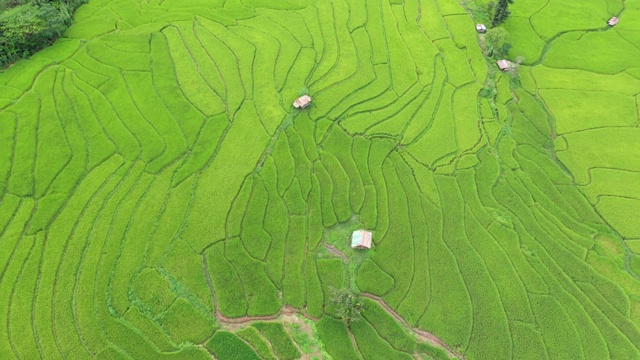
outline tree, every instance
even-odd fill
[[[73,11],[87,0],[12,0],[6,1],[0,0],[0,69],[21,58],[26,57],[47,46],[60,37],[72,22]]]
[[[335,307],[336,311],[336,315],[347,323],[347,325],[360,319],[360,315],[364,309],[364,305],[358,294],[354,294],[350,289],[333,289],[331,300]]]
[[[506,56],[511,48],[511,44],[506,41],[509,39],[509,34],[503,27],[499,27],[488,29],[484,37],[485,44],[487,53],[489,56],[493,56],[497,58],[502,58]]]
[[[495,6],[492,10],[494,10],[493,15],[492,24],[492,28],[504,22],[510,15],[509,4],[513,4],[514,0],[499,0]]]

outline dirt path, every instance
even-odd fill
[[[449,357],[453,357],[459,359],[465,359],[462,355],[456,352],[443,341],[439,338],[433,334],[428,332],[421,329],[416,328],[412,326],[408,323],[398,314],[385,303],[381,298],[373,295],[363,293],[362,296],[377,302],[381,306],[399,322],[403,324],[404,326],[413,330],[419,338],[421,340],[430,344],[435,347],[441,348],[446,351]]]
[[[208,275],[208,264],[203,257],[203,266],[205,271],[205,275],[210,289],[214,304],[215,310],[215,316],[222,328],[231,331],[235,331],[255,321],[270,321],[283,320],[283,322],[294,322],[301,325],[301,330],[310,332],[312,330],[298,318],[297,315],[303,316],[313,321],[318,321],[319,319],[314,318],[289,306],[282,307],[276,314],[268,316],[247,316],[236,318],[229,318],[220,313],[211,281]],[[414,332],[420,340],[430,344],[435,347],[445,350],[448,356],[463,360],[465,358],[456,352],[443,341],[432,333],[416,328],[411,325],[384,302],[380,297],[364,293],[361,295],[376,302],[381,306],[399,322]],[[348,263],[348,258],[336,248],[329,244],[323,243],[329,252],[339,257]],[[349,330],[350,337],[354,344],[354,348],[357,349],[353,336]],[[315,353],[308,355],[316,355]]]
[[[298,326],[298,330],[303,332],[307,334],[310,339],[314,339],[316,335],[310,325],[300,318],[300,316],[297,316],[298,312],[294,312],[290,313],[285,313],[282,318],[285,330],[293,340],[295,337],[290,330],[294,324]],[[316,343],[313,347],[314,351],[305,353],[300,345],[294,341],[294,344],[301,354],[300,360],[310,360],[314,358],[322,359],[322,352]]]
[[[324,245],[329,252],[341,258],[344,262],[348,264],[348,258],[339,250],[335,247],[325,242]]]
[[[285,306],[277,313],[270,316],[248,316],[237,318],[230,318],[223,315],[216,309],[216,317],[222,329],[234,332],[256,321],[277,321],[282,320],[284,324],[286,322],[299,324],[301,329],[313,336],[313,333],[309,325],[300,320],[299,315],[314,321],[318,321],[318,319],[309,316],[289,306]],[[463,356],[455,351],[439,338],[433,334],[421,329],[412,326],[391,308],[379,297],[368,294],[362,294],[362,296],[377,302],[381,306],[399,322],[414,332],[420,340],[425,342],[435,347],[445,350],[449,357],[464,360]],[[309,359],[313,356],[322,355],[319,353],[305,354],[304,360]],[[354,344],[354,348],[358,349],[353,336],[350,331],[349,333],[351,340]]]
[[[299,315],[315,322],[320,320],[312,317],[289,306],[283,306],[276,314],[267,316],[247,316],[236,318],[227,317],[220,313],[216,306],[215,316],[222,328],[230,330],[236,330],[256,321],[274,321],[291,319]]]
[[[290,332],[290,324],[297,324],[299,329],[307,334],[312,339],[316,337],[310,325],[303,320],[301,316],[313,321],[318,321],[318,319],[311,317],[289,306],[284,306],[275,315],[269,316],[248,316],[237,318],[230,318],[223,315],[216,309],[216,317],[222,329],[229,331],[235,332],[247,326],[256,321],[278,322],[282,321],[285,330],[292,339],[296,338]],[[293,341],[294,346],[301,352],[301,360],[309,360],[315,358],[322,358],[322,351],[316,347],[315,351],[306,354],[296,341]],[[271,344],[267,344],[271,347]]]

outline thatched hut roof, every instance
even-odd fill
[[[357,230],[352,233],[351,242],[351,247],[358,249],[370,249],[372,245],[372,234],[370,231],[362,230]]]
[[[512,63],[510,61],[503,59],[498,61],[497,60],[497,65],[501,71],[507,71],[512,67]]]
[[[302,109],[307,107],[311,104],[312,100],[310,96],[306,95],[305,95],[298,98],[294,101],[293,106],[298,109]]]

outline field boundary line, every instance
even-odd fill
[[[441,348],[446,351],[449,356],[462,360],[464,359],[463,355],[456,352],[442,340],[434,334],[418,328],[411,325],[403,318],[385,303],[383,299],[374,295],[366,293],[361,293],[362,296],[374,301],[388,312],[392,316],[405,327],[411,329],[418,337],[431,345]]]

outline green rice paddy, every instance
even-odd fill
[[[0,73],[0,325],[0,359],[416,359],[640,359],[640,221],[640,0],[537,1],[516,0],[506,27],[513,47],[509,57],[525,56],[517,82],[501,72],[482,53],[471,12],[455,0],[91,0],[77,11],[75,24],[54,45]],[[362,294],[364,314],[350,325],[336,318],[333,290],[347,287]],[[361,228],[373,231],[374,249],[365,251],[349,249],[351,231]],[[290,105],[305,87],[314,99],[311,108],[300,111]],[[484,86],[496,83],[496,98],[481,97]],[[609,29],[605,22],[614,14],[621,24]]]

